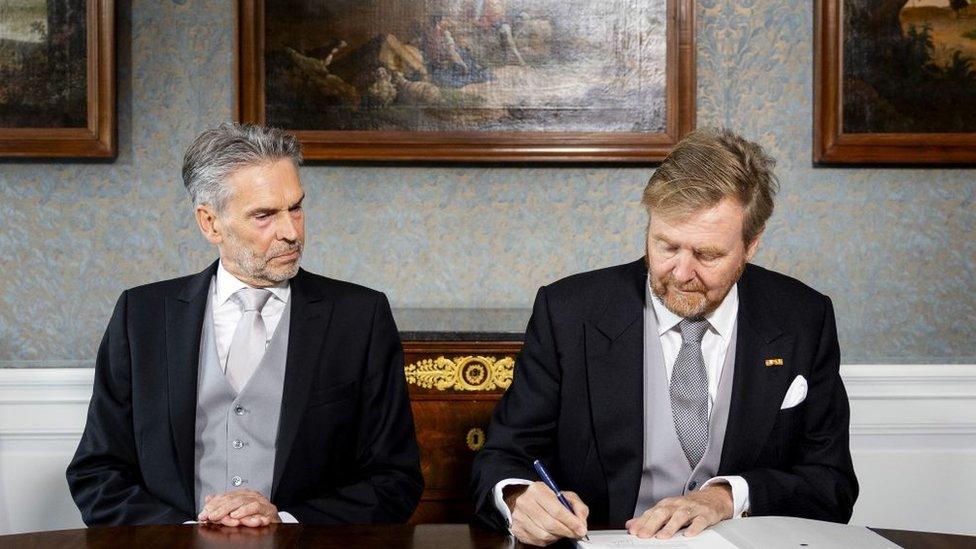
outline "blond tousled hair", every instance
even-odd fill
[[[701,210],[713,207],[726,198],[734,198],[744,207],[743,240],[748,246],[761,233],[773,211],[773,199],[780,185],[773,171],[775,160],[756,143],[747,140],[727,129],[703,128],[690,133],[681,140],[652,175],[643,193],[642,203],[648,210],[649,216],[653,212],[666,217],[683,217]]]

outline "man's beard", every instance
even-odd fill
[[[683,286],[678,286],[670,272],[662,281],[651,276],[651,291],[669,311],[683,318],[692,319],[703,318],[715,310],[720,305],[731,288],[740,277],[745,267],[743,263],[728,282],[720,298],[715,301],[711,301],[707,298],[704,286],[697,279]]]
[[[259,280],[276,284],[290,279],[296,275],[298,271],[303,247],[303,241],[297,241],[292,243],[277,241],[270,246],[264,257],[259,256],[241,242],[233,232],[228,232],[227,236],[230,241],[230,247],[233,251],[230,260],[242,271],[242,275],[252,280]],[[300,254],[293,263],[274,268],[269,262],[275,257],[296,251]]]

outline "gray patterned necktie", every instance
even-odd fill
[[[236,392],[240,393],[260,363],[266,348],[267,334],[261,311],[271,296],[271,292],[263,289],[244,288],[234,294],[242,306],[243,314],[235,330],[228,354],[226,372],[226,378]]]
[[[677,434],[690,465],[694,469],[704,455],[708,440],[708,378],[701,347],[701,341],[710,324],[705,320],[694,320],[685,319],[678,324],[682,335],[682,344],[673,367],[670,385],[670,395],[674,422]]]

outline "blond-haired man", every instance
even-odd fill
[[[849,403],[839,373],[839,350],[831,300],[794,279],[750,264],[772,211],[777,186],[772,159],[759,146],[725,130],[699,130],[684,138],[651,177],[642,198],[649,215],[646,257],[632,263],[573,276],[539,289],[512,385],[495,410],[486,445],[475,460],[472,482],[478,518],[489,526],[509,530],[523,542],[545,545],[563,537],[585,536],[588,523],[624,527],[635,536],[668,538],[684,527],[691,536],[722,520],[747,515],[786,515],[844,522],[849,520],[858,490],[848,446]],[[573,513],[563,507],[532,470],[535,458],[545,463],[573,506]]]

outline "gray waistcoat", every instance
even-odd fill
[[[255,490],[270,498],[285,369],[290,318],[291,299],[286,305],[279,323],[260,364],[239,395],[226,380],[217,355],[211,298],[208,298],[201,340],[195,430],[195,499],[197,511],[202,509],[205,495],[221,493],[240,488]]]
[[[645,324],[644,345],[644,451],[642,476],[634,516],[638,516],[663,498],[681,495],[698,488],[705,482],[716,475],[720,462],[728,417],[734,369],[735,344],[737,332],[737,321],[734,325],[715,399],[709,418],[709,437],[705,454],[693,471],[682,449],[675,429],[671,407],[669,386],[656,318],[651,300],[652,296],[648,290],[644,315]]]

